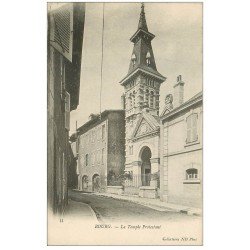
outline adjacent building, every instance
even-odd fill
[[[80,74],[82,55],[82,47],[84,26],[85,14],[85,3],[48,3],[48,25],[47,68],[47,76],[48,82],[47,93],[47,107],[48,121],[47,125],[48,129],[47,148],[48,156],[47,169],[48,185],[47,183],[48,201],[48,211],[53,213],[62,212],[67,204],[67,182],[68,168],[71,163],[72,153],[69,145],[70,111],[76,109],[78,105],[79,97]]]
[[[174,87],[175,91],[174,98],[171,94],[166,96],[165,107],[161,117],[161,161],[160,180],[161,200],[189,206],[200,207],[202,206],[202,157],[203,153],[202,132],[203,109],[202,106],[202,91],[190,99],[183,103],[183,97],[184,83],[181,78],[181,76],[179,76]]]
[[[123,174],[124,170],[125,156],[125,114],[124,110],[107,110],[98,115],[90,115],[90,120],[86,123],[77,129],[77,145],[78,159],[77,164],[78,186],[78,190],[97,192],[106,190],[107,185],[112,185],[110,177],[117,177]]]

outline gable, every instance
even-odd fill
[[[149,114],[142,113],[141,117],[138,121],[133,133],[132,134],[132,139],[140,138],[141,137],[146,136],[159,131],[159,125],[157,121],[154,117]]]
[[[134,137],[136,137],[149,133],[153,131],[153,128],[151,127],[150,126],[145,119],[142,119],[139,126],[134,135]]]

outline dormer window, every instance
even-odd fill
[[[136,61],[136,57],[134,53],[133,53],[131,58],[133,66],[134,66]]]
[[[150,62],[151,56],[149,52],[149,50],[146,55],[146,60],[147,66],[150,66]]]

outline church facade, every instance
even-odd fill
[[[143,189],[151,189],[155,191],[157,188],[157,183],[152,187],[153,180],[151,180],[152,174],[159,175],[160,165],[160,156],[159,152],[160,142],[160,130],[159,107],[160,86],[167,79],[158,72],[151,43],[155,36],[148,31],[143,4],[142,4],[139,22],[137,30],[130,40],[134,44],[128,74],[124,77],[120,83],[124,88],[125,92],[124,97],[125,97],[126,151],[125,171],[131,175],[131,181],[127,183],[127,189],[136,194],[144,193]],[[156,196],[156,192],[151,192],[150,196]]]
[[[177,82],[174,86],[174,95],[170,94],[166,95],[165,104],[162,114],[159,114],[159,100],[161,84],[166,80],[165,76],[158,72],[151,42],[155,36],[148,31],[144,9],[144,5],[142,4],[138,28],[130,40],[133,44],[133,48],[128,73],[120,82],[124,88],[125,128],[125,173],[130,177],[125,181],[124,192],[128,194],[136,194],[141,197],[154,198],[159,198],[164,201],[199,207],[201,206],[202,186],[201,182],[202,174],[202,93],[200,93],[184,103],[184,83],[181,76],[178,76]]]

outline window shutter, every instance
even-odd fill
[[[51,10],[50,17],[50,44],[60,53],[71,62],[72,62],[72,58],[73,38],[73,3],[68,3],[70,4],[66,4],[59,8],[52,11]]]
[[[197,114],[193,114],[192,117],[192,140],[195,141],[197,140]]]
[[[67,92],[65,92],[65,128],[68,130],[70,130],[70,94]]]
[[[191,116],[190,116],[188,117],[187,118],[187,142],[191,142]]]

